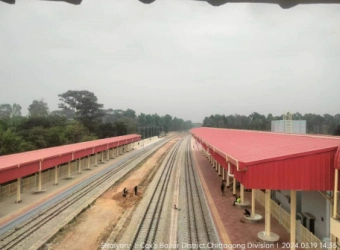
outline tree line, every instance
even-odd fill
[[[191,121],[187,121],[170,115],[160,116],[157,114],[146,114],[142,113],[137,116],[135,111],[131,109],[124,110],[120,109],[104,109],[104,105],[99,103],[97,98],[94,93],[85,90],[79,91],[70,90],[58,95],[60,101],[58,110],[50,111],[47,103],[43,100],[34,100],[28,108],[28,115],[23,117],[21,113],[22,107],[18,104],[0,104],[0,155],[4,155],[56,146],[99,139],[136,133],[141,134],[143,138],[159,135],[162,132],[189,130],[192,126]]]
[[[235,114],[226,116],[227,115],[220,115],[218,114],[209,116],[204,118],[203,125],[205,127],[229,128],[238,129],[254,130],[267,131],[271,131],[271,121],[283,119],[283,115],[279,116],[273,116],[271,113],[266,116],[261,114],[254,112],[248,116]],[[321,115],[309,113],[303,115],[297,112],[292,114],[292,120],[306,120],[306,132],[309,134],[321,134],[336,135],[340,135],[340,114],[333,115],[327,114]]]

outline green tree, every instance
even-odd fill
[[[67,109],[57,110],[55,110],[50,113],[50,116],[54,116],[65,117],[67,119],[75,119],[75,115],[73,111],[69,109],[65,108]]]
[[[47,148],[48,147],[47,136],[47,131],[45,128],[41,127],[35,127],[31,129],[30,129],[27,137],[27,141],[28,141],[37,149]]]
[[[7,104],[1,104],[0,107],[0,118],[10,118],[17,117],[21,116],[21,109],[22,109],[20,105],[15,103],[13,105]]]
[[[0,131],[0,155],[4,155],[11,154],[15,153],[20,152],[20,146],[22,142],[22,139],[14,132],[9,129],[7,131],[2,133]]]
[[[31,105],[30,105],[28,109],[30,118],[31,117],[47,117],[49,113],[49,109],[47,104],[43,99],[39,101],[38,100],[34,100]]]
[[[116,128],[114,124],[112,123],[102,123],[97,127],[97,131],[96,133],[99,139],[107,138],[116,136]]]
[[[80,121],[87,127],[94,132],[97,123],[100,123],[104,115],[103,109],[102,111],[103,104],[99,104],[96,96],[91,92],[85,90],[77,91],[70,90],[58,96],[61,98],[59,100],[63,102],[59,104],[59,108],[66,110],[72,110],[76,117],[76,119]]]
[[[127,109],[127,110],[123,112],[123,116],[128,117],[134,119],[136,118],[136,112],[135,111],[131,109]]]
[[[334,132],[333,135],[340,136],[340,125],[338,125],[338,126]]]
[[[162,120],[162,125],[165,132],[166,133],[168,133],[168,130],[169,132],[172,126],[172,116],[171,116],[168,114],[164,116]]]
[[[90,134],[90,133],[87,127],[86,127],[81,123],[77,121],[71,121],[65,128],[65,133],[64,131],[65,140],[66,138],[68,144],[80,142],[97,139],[98,138],[94,135]]]

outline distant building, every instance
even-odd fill
[[[306,134],[306,120],[292,120],[292,114],[288,113],[283,115],[283,120],[281,120],[271,121],[271,131],[274,132],[288,133],[301,134]]]
[[[275,121],[271,121],[271,131],[274,132],[290,133],[299,134],[306,134],[306,120],[290,120],[292,121],[286,120],[277,120]]]

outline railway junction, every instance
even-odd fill
[[[340,138],[333,137],[310,136],[208,128],[191,129],[191,135],[181,134],[171,138],[143,140],[133,135],[127,138],[110,138],[105,145],[95,141],[91,149],[69,151],[64,165],[56,160],[63,158],[61,153],[49,161],[41,157],[37,161],[26,160],[26,164],[32,164],[28,177],[35,179],[34,188],[21,194],[27,187],[24,183],[25,175],[10,174],[16,193],[0,202],[0,249],[40,249],[54,235],[84,208],[143,161],[170,140],[176,138],[177,143],[173,146],[157,169],[142,198],[135,208],[128,211],[132,213],[120,226],[120,232],[113,231],[101,247],[108,248],[122,246],[126,249],[248,249],[336,249],[340,233],[338,215],[338,169],[340,165],[339,152]],[[321,217],[324,224],[320,222],[320,215],[315,213],[312,206],[309,211],[304,204],[309,204],[308,195],[313,192],[322,197],[321,206],[327,204],[329,211]],[[307,214],[312,212],[315,217],[313,223],[313,232],[297,219]],[[318,236],[321,227],[332,237],[327,241]],[[289,202],[280,204],[279,195],[289,193]],[[55,186],[44,189],[44,180],[49,179]],[[56,197],[61,198],[53,204],[54,210],[49,208],[47,203]],[[20,218],[38,207],[36,213],[26,218]],[[227,186],[223,196],[220,188],[223,180]],[[71,186],[76,186],[73,196],[66,192]],[[250,209],[250,216],[244,216],[244,208]],[[36,227],[44,231],[44,236],[35,232]],[[318,208],[320,200],[312,200]],[[278,198],[273,197],[273,189],[277,192]],[[94,168],[99,162],[103,162],[102,166]],[[233,205],[238,195],[240,199]],[[15,168],[22,168],[22,163]],[[61,200],[67,196],[66,202]],[[10,224],[19,218],[15,224]],[[55,188],[55,192],[48,191]],[[15,204],[12,197],[16,197]],[[285,207],[289,203],[289,210]],[[57,223],[53,224],[54,217]]]

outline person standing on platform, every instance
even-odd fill
[[[225,180],[222,180],[221,188],[222,196],[225,196],[224,189],[225,191]]]
[[[134,188],[135,196],[137,196],[138,187],[137,184]]]
[[[235,203],[240,203],[241,201],[241,200],[240,196],[236,196],[234,202],[233,201],[233,206],[235,206]]]

